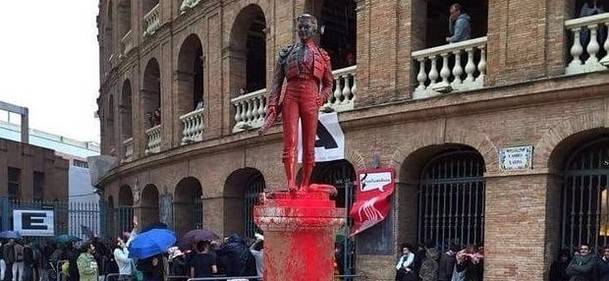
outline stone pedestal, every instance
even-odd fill
[[[345,209],[335,207],[335,203],[327,193],[283,192],[270,193],[262,204],[254,208],[254,218],[256,223],[264,232],[264,281],[332,281],[334,272],[334,252],[335,232],[345,221]]]

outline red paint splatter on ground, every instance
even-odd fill
[[[334,242],[336,229],[344,223],[344,209],[335,208],[335,202],[331,200],[328,193],[318,192],[277,192],[268,195],[263,204],[254,208],[254,215],[256,223],[265,233],[264,263],[265,267],[264,281],[332,281],[334,272]]]

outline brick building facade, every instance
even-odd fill
[[[317,165],[316,179],[353,179],[353,170],[377,165],[395,167],[397,184],[391,215],[385,222],[357,238],[357,271],[367,273],[374,280],[393,280],[396,246],[403,241],[420,242],[431,239],[444,244],[447,238],[485,245],[484,280],[547,280],[547,270],[559,249],[586,241],[601,247],[607,239],[607,176],[609,172],[609,110],[608,41],[606,36],[609,14],[574,19],[583,2],[568,0],[526,1],[460,1],[472,17],[472,39],[446,46],[448,1],[329,0],[261,0],[217,1],[177,0],[104,0],[100,2],[99,25],[101,90],[98,101],[102,136],[102,153],[116,156],[121,162],[99,182],[112,206],[132,206],[145,223],[159,220],[172,223],[179,233],[198,223],[223,234],[250,231],[248,215],[252,193],[280,188],[284,180],[280,160],[281,127],[273,127],[267,136],[258,137],[255,130],[260,124],[277,50],[295,40],[293,19],[304,11],[317,15],[326,32],[320,38],[322,47],[328,48],[333,58],[336,89],[328,105],[337,111],[347,144],[344,161]],[[530,167],[522,170],[501,170],[500,150],[521,145],[534,147]]]
[[[50,202],[57,201],[64,202],[68,200],[68,177],[69,161],[57,156],[54,151],[24,143],[4,139],[0,139],[0,178],[3,182],[0,186],[0,196],[26,201]]]

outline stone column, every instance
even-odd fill
[[[307,281],[311,280],[322,281],[333,281],[333,272],[335,232],[345,221],[344,217],[345,209],[341,208],[335,208],[335,202],[329,199],[328,193],[286,192],[277,192],[269,195],[269,199],[264,200],[263,204],[254,208],[254,216],[256,224],[265,232],[264,270],[264,281]]]

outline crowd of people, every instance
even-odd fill
[[[257,234],[254,240],[248,241],[234,233],[222,240],[202,241],[194,241],[189,245],[183,245],[171,247],[165,252],[151,257],[139,260],[134,260],[129,257],[129,244],[137,235],[137,223],[133,222],[136,227],[131,233],[126,233],[121,237],[117,237],[114,251],[110,259],[117,266],[105,271],[105,274],[119,273],[119,281],[137,280],[154,281],[167,280],[170,275],[172,280],[186,280],[190,278],[201,278],[219,276],[235,277],[250,276],[262,276],[263,272],[262,263],[264,236]]]
[[[191,244],[171,247],[164,253],[140,260],[132,259],[129,254],[129,245],[138,234],[137,223],[134,230],[112,240],[94,237],[76,246],[74,242],[58,243],[49,241],[35,243],[25,240],[8,239],[2,242],[0,253],[0,281],[96,281],[101,276],[107,276],[105,280],[116,281],[162,281],[171,276],[171,280],[186,280],[190,278],[196,278],[220,276],[236,277],[247,276],[263,276],[262,260],[264,239],[262,235],[257,234],[255,239],[245,239],[234,233],[223,240],[209,241],[196,241]]]
[[[591,245],[584,243],[578,247],[578,249],[571,254],[569,250],[561,250],[557,258],[552,264],[550,268],[549,281],[609,281],[609,246],[603,247],[596,255],[590,246]]]
[[[401,252],[396,265],[395,281],[481,281],[483,277],[483,270],[484,250],[483,246],[468,245],[464,247],[460,247],[455,243],[451,243],[446,252],[441,253],[434,243],[430,241],[424,244],[419,244],[416,248],[410,244],[405,243],[401,245]]]

